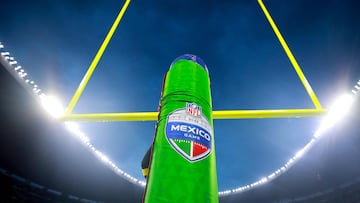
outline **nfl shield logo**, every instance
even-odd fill
[[[167,120],[165,130],[166,139],[175,151],[190,162],[194,162],[199,161],[204,159],[211,153],[212,149],[212,128],[209,123],[207,119],[201,114],[201,108],[197,105],[193,103],[187,103],[185,108],[179,109],[169,114]]]
[[[201,114],[201,107],[194,103],[186,103],[186,109],[187,113],[193,116],[200,116]]]

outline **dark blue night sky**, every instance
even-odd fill
[[[141,1],[132,0],[126,13],[76,108],[75,113],[156,111],[161,91],[162,79],[174,58],[186,53],[196,54],[204,60],[209,68],[214,110],[237,109],[263,109],[312,108],[312,104],[259,6],[256,0],[239,1],[193,0],[175,1],[171,0]],[[66,107],[124,2],[119,0],[94,1],[88,0],[74,0],[22,1],[2,0],[0,4],[0,40],[28,73],[48,95],[57,95]],[[287,1],[275,0],[263,0],[270,12],[323,106],[327,108],[336,96],[349,90],[360,77],[360,3],[354,0],[336,0],[322,1],[300,0]],[[224,190],[248,184],[268,175],[281,166],[309,141],[320,122],[320,117],[310,118],[221,120],[214,120],[219,190]],[[141,179],[140,161],[153,139],[155,122],[123,122],[119,123],[80,123],[81,127],[93,144],[120,167],[134,176]]]

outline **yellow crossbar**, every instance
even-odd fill
[[[308,109],[285,109],[283,110],[279,109],[274,110],[241,110],[219,111],[213,111],[213,119],[239,119],[262,118],[290,118],[294,117],[317,116],[326,113],[326,110]],[[80,122],[78,121],[87,122],[98,122],[121,121],[154,121],[158,119],[158,112],[130,112],[126,113],[113,113],[91,114],[73,114],[64,116],[61,120]]]

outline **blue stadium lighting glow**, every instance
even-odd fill
[[[233,193],[238,193],[246,191],[251,189],[255,187],[266,183],[278,177],[285,172],[292,166],[303,156],[310,150],[321,136],[338,122],[346,116],[355,100],[357,95],[359,94],[360,86],[360,80],[359,80],[352,91],[351,90],[352,94],[345,94],[339,97],[329,109],[328,114],[324,117],[322,122],[318,129],[314,134],[312,139],[301,149],[280,168],[274,172],[267,176],[267,178],[263,178],[260,180],[248,185],[233,189],[219,192],[219,196],[224,196],[229,195]]]
[[[267,183],[278,177],[289,169],[311,149],[315,145],[319,138],[323,136],[325,132],[335,125],[336,123],[340,121],[346,116],[355,100],[359,94],[360,88],[360,79],[351,91],[352,94],[346,94],[339,97],[329,109],[328,114],[324,117],[322,122],[317,131],[313,134],[313,138],[291,158],[282,166],[267,176],[253,183],[236,188],[219,192],[219,196],[226,196],[234,193],[238,193],[250,190],[256,187]],[[9,65],[22,81],[26,85],[28,85],[35,95],[39,96],[41,102],[48,113],[55,117],[61,116],[64,112],[64,109],[59,100],[52,96],[48,96],[44,93],[42,91],[34,81],[28,78],[28,74],[24,70],[13,57],[11,57],[9,52],[3,51],[4,46],[0,41],[0,55]],[[130,181],[143,187],[147,184],[145,182],[137,179],[124,171],[111,161],[111,159],[95,148],[90,142],[89,138],[84,134],[76,123],[72,122],[65,122],[65,126],[69,131],[73,135],[96,157],[104,164],[120,176]]]
[[[0,41],[0,54],[3,59],[8,62],[8,66],[12,68],[11,72],[17,73],[18,76],[25,85],[29,86],[29,88],[33,93],[39,97],[40,101],[46,112],[53,117],[57,118],[64,114],[65,110],[62,105],[59,99],[54,96],[50,96],[45,94],[34,81],[30,79],[28,75],[22,67],[18,63],[15,58],[10,56],[10,52],[4,51],[3,52],[4,46]],[[74,136],[85,146],[87,147],[89,151],[103,163],[107,166],[117,174],[133,183],[137,184],[144,187],[146,183],[135,178],[121,169],[114,163],[105,155],[94,147],[90,142],[89,138],[83,133],[77,124],[73,122],[65,122],[64,124],[66,129]]]

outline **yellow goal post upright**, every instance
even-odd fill
[[[258,0],[258,2],[271,27],[278,39],[281,45],[310,98],[315,108],[303,109],[277,109],[255,110],[221,110],[213,111],[213,119],[236,119],[259,118],[286,118],[295,117],[316,116],[325,114],[327,110],[322,108],[320,103],[306,78],[292,53],[278,28],[264,4],[262,0]],[[111,113],[96,113],[74,114],[72,112],[92,75],[105,50],[120,22],[131,0],[126,0],[120,11],[99,49],[72,98],[61,120],[66,121],[106,122],[123,121],[155,121],[158,117],[158,112],[133,112]]]

